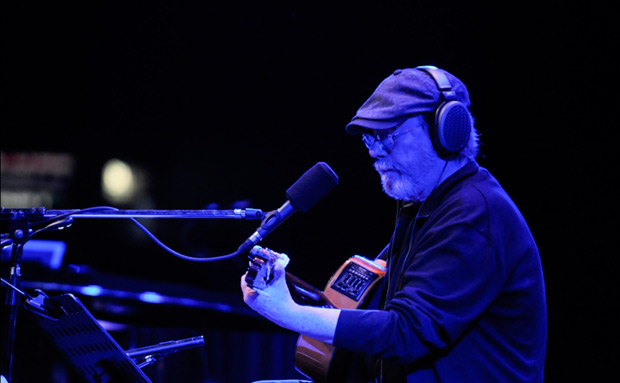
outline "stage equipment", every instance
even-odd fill
[[[99,218],[107,219],[114,218],[122,218],[131,220],[163,248],[174,255],[186,259],[202,261],[212,261],[229,258],[237,254],[236,252],[223,257],[203,258],[195,258],[179,254],[162,243],[140,223],[134,218],[180,218],[203,219],[260,219],[265,215],[258,209],[210,210],[121,210],[111,207],[102,206],[78,210],[47,210],[43,207],[23,209],[0,209],[0,219],[3,224],[8,223],[8,232],[1,234],[0,247],[12,246],[7,276],[8,280],[1,280],[7,287],[3,311],[3,328],[2,340],[3,344],[2,367],[3,377],[10,383],[12,379],[12,371],[15,346],[15,331],[17,323],[17,314],[20,303],[20,294],[27,296],[20,290],[21,264],[24,244],[33,237],[43,232],[65,229],[74,223],[74,219]],[[33,311],[35,307],[39,307],[38,313],[49,318],[54,318],[50,313],[49,303],[62,298],[59,297],[50,298],[42,295],[35,298],[29,298],[23,303]],[[60,304],[84,306],[80,303],[68,302],[74,298],[63,298]],[[91,374],[102,372],[93,366],[87,368]],[[47,309],[43,309],[43,302],[48,304]],[[122,362],[125,369],[130,367]]]
[[[296,211],[306,212],[338,184],[338,177],[326,163],[319,162],[301,176],[286,192],[287,202],[280,208],[265,214],[259,209],[209,210],[122,210],[111,207],[103,206],[77,210],[47,210],[43,207],[24,209],[0,209],[0,222],[8,224],[8,232],[1,234],[0,247],[12,245],[8,276],[8,281],[2,281],[8,286],[6,295],[4,311],[3,336],[4,352],[2,356],[2,370],[8,382],[11,383],[13,358],[15,345],[15,332],[18,308],[20,304],[19,294],[20,290],[21,261],[23,253],[23,246],[29,239],[42,232],[66,229],[73,224],[75,219],[129,219],[161,247],[169,253],[184,260],[196,262],[212,262],[228,259],[247,252],[257,243],[270,233]],[[193,257],[181,254],[171,249],[156,238],[148,229],[138,222],[135,218],[152,218],[215,219],[261,219],[261,227],[235,251],[226,255],[204,258]],[[45,303],[56,302],[62,309],[64,303],[67,307],[79,307],[80,311],[86,310],[75,297],[65,295],[56,298],[38,297],[24,303],[31,306],[38,301]],[[39,314],[53,318],[49,310],[40,310]],[[88,372],[100,374],[99,370],[91,366]]]
[[[63,355],[85,381],[94,383],[121,382],[151,383],[150,379],[140,369],[174,352],[204,345],[204,338],[200,336],[181,340],[169,341],[150,346],[124,351],[86,308],[77,297],[71,294],[65,294],[51,298],[41,291],[37,289],[37,296],[33,297],[2,279],[2,283],[25,298],[24,305],[26,312],[47,337]]]

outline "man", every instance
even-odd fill
[[[283,276],[284,262],[278,262],[274,282],[261,292],[247,287],[243,278],[241,283],[245,302],[259,313],[283,327],[353,352],[355,356],[348,373],[350,382],[542,382],[546,344],[547,319],[543,276],[538,250],[526,223],[517,208],[495,179],[476,163],[478,140],[469,111],[470,99],[465,85],[451,74],[434,67],[420,67],[396,71],[382,82],[345,129],[351,134],[362,133],[362,139],[374,160],[385,192],[398,201],[397,225],[389,244],[377,258],[387,263],[387,274],[367,308],[355,310],[332,309],[299,305],[292,299]]]

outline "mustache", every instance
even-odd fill
[[[386,162],[379,161],[375,161],[373,164],[373,168],[374,167],[376,171],[381,172],[389,170],[395,170],[394,167],[390,164]]]

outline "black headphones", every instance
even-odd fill
[[[452,90],[452,86],[446,74],[439,68],[432,66],[419,66],[415,68],[423,71],[431,76],[442,95],[442,101],[435,111],[435,118],[434,125],[430,129],[430,135],[435,149],[441,156],[448,157],[457,155],[464,148],[468,141],[473,127],[472,123],[467,107],[456,98],[456,93]]]

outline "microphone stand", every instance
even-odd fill
[[[47,210],[42,207],[22,209],[6,209],[2,207],[0,213],[0,221],[8,221],[9,232],[1,235],[0,247],[13,245],[9,265],[8,282],[17,289],[7,288],[4,304],[4,314],[2,340],[2,359],[1,364],[3,377],[10,383],[12,378],[12,372],[15,343],[15,333],[17,321],[17,313],[21,298],[16,290],[20,288],[21,269],[20,267],[24,244],[34,235],[43,231],[62,229],[71,225],[74,218],[83,219],[138,218],[153,218],[202,219],[263,219],[264,213],[259,209],[207,210],[123,210],[110,207],[98,207],[85,209],[61,210]],[[33,231],[34,226],[47,225],[37,230]]]
[[[204,343],[204,339],[202,335],[197,337],[189,338],[181,340],[164,342],[154,345],[125,351],[127,355],[134,360],[139,368],[142,368],[153,363],[169,354],[185,349],[189,348],[202,346]]]

